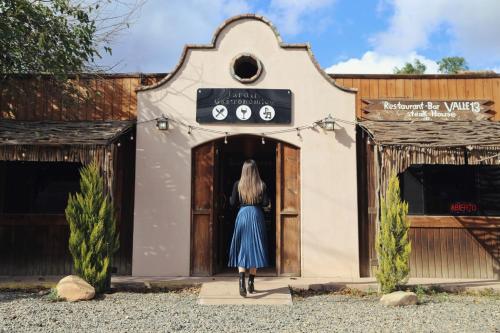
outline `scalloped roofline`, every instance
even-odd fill
[[[262,16],[254,14],[243,14],[234,16],[224,21],[216,30],[213,36],[211,43],[207,44],[186,44],[184,47],[179,61],[172,71],[166,76],[155,84],[144,86],[140,86],[135,89],[138,92],[155,89],[170,81],[177,73],[185,62],[187,55],[190,50],[208,50],[215,49],[221,32],[227,27],[234,22],[247,19],[257,20],[264,23],[269,26],[274,33],[280,47],[284,49],[303,49],[307,51],[311,60],[318,71],[330,84],[343,91],[351,93],[356,93],[358,89],[352,88],[347,88],[336,84],[335,80],[330,77],[320,66],[315,57],[310,47],[309,43],[296,43],[292,44],[283,42],[277,29],[270,20]]]

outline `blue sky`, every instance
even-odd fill
[[[309,42],[318,61],[325,70],[334,73],[392,73],[392,69],[416,58],[427,64],[427,73],[437,73],[436,61],[446,56],[462,56],[466,58],[471,70],[494,70],[500,73],[500,0],[341,0],[146,0],[130,28],[115,38],[112,45],[113,55],[104,57],[100,62],[105,65],[115,65],[113,72],[168,72],[176,65],[185,43],[208,43],[217,27],[228,17],[243,13],[256,13],[268,17],[277,27],[285,42]]]

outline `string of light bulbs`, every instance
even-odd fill
[[[368,135],[368,142],[372,142],[375,144],[379,144],[372,134],[362,123],[356,120],[354,121],[350,121],[343,119],[333,117],[329,114],[328,116],[320,120],[313,122],[312,125],[306,125],[278,130],[263,132],[259,133],[261,137],[262,144],[265,144],[265,138],[271,135],[285,133],[296,132],[298,137],[302,138],[301,131],[311,129],[317,129],[317,127],[324,127],[325,121],[331,121],[332,129],[333,131],[333,126],[338,123],[355,126],[359,125],[359,128]],[[187,128],[188,134],[192,134],[194,130],[202,131],[222,135],[224,135],[224,143],[228,144],[228,137],[234,134],[227,131],[222,131],[210,128],[208,128],[196,125],[191,125],[173,118],[162,115],[162,116],[150,119],[139,121],[135,121],[137,125],[158,121],[162,118]],[[480,160],[479,163],[496,158],[500,161],[500,154],[494,154],[494,155],[486,157]],[[129,140],[134,140],[133,134]],[[236,134],[246,134],[244,133],[233,133]],[[118,147],[121,145],[118,141]]]

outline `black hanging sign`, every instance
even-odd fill
[[[197,90],[197,97],[196,120],[199,123],[234,123],[241,124],[248,123],[253,124],[258,123],[291,124],[291,91],[286,89],[250,89],[216,88],[205,88]]]

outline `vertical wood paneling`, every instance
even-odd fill
[[[413,98],[417,99],[422,97],[422,80],[417,79],[413,79],[412,81],[413,89],[412,88],[413,94]]]
[[[386,98],[388,97],[387,86],[387,81],[385,80],[378,80],[379,86],[379,98]]]
[[[466,98],[466,84],[465,79],[458,79],[456,80],[457,92],[457,98],[461,99]]]
[[[398,98],[404,98],[404,81],[402,80],[396,80],[395,85],[395,96]]]
[[[420,233],[419,237],[420,235],[421,248],[420,248],[422,264],[422,275],[420,276],[424,277],[426,276],[429,277],[430,275],[429,267],[428,250],[429,248],[428,243],[428,239],[427,230],[422,228],[419,228]]]
[[[455,79],[447,79],[446,82],[447,82],[447,86],[448,98],[452,99],[456,99],[457,97],[457,80]],[[487,79],[486,81],[488,81]]]
[[[375,79],[370,79],[369,82],[369,94],[370,98],[378,98],[379,96],[379,80]]]
[[[191,275],[207,276],[212,274],[212,240],[213,236],[212,231],[213,218],[214,214],[213,199],[214,173],[215,154],[214,141],[194,148],[192,152],[192,173],[193,177],[192,182],[191,237],[191,258],[190,269]]]
[[[438,79],[439,93],[439,98],[442,99],[448,98],[449,94],[448,89],[448,83],[446,79]]]
[[[417,273],[416,277],[424,277],[423,272],[424,268],[423,268],[422,243],[422,237],[421,228],[415,228],[415,237],[412,241],[412,251],[415,251],[417,263],[416,264]]]
[[[389,96],[393,97],[397,97],[396,92],[396,80],[394,79],[388,79],[387,82],[387,92]]]
[[[428,79],[422,79],[421,86],[422,84],[422,98],[427,99],[431,98],[432,95],[431,94],[430,80]]]
[[[277,235],[278,246],[277,267],[279,275],[300,276],[301,267],[300,262],[300,161],[300,149],[284,143],[278,143],[277,148],[276,188],[277,192],[276,205]]]
[[[465,79],[465,98],[474,98],[475,96],[475,84],[474,79]]]
[[[474,276],[478,276],[481,277],[481,270],[480,266],[479,259],[481,255],[478,242],[477,241],[472,235],[470,232],[469,234],[471,240],[473,251],[472,250],[474,272],[473,270],[473,272]]]
[[[76,84],[76,88],[81,95],[70,93],[62,94],[60,89],[50,77],[34,78],[18,78],[10,80],[0,91],[0,118],[23,120],[27,121],[44,120],[124,120],[136,118],[136,94],[135,90],[140,84],[140,78],[136,76],[112,76],[108,77],[104,76],[100,77],[84,77],[72,79]],[[157,81],[160,77],[148,80],[152,82]],[[353,80],[346,81],[351,85]]]
[[[498,265],[498,256],[495,251],[500,246],[499,229],[436,228],[412,228],[410,232],[410,239],[412,243],[412,250],[410,268],[412,277],[439,278],[500,278],[498,270],[493,266]]]
[[[484,81],[486,80],[480,79],[474,79],[474,84],[475,88],[474,92],[475,98],[481,98],[481,99],[486,97],[484,93]]]
[[[404,94],[405,98],[413,98],[413,87],[412,80],[408,79],[405,79],[404,82]]]
[[[467,277],[472,278],[474,277],[474,263],[473,244],[470,235],[466,234],[465,237],[466,251],[465,251],[467,263]]]
[[[453,235],[452,230],[448,230],[450,231],[446,233],[446,237],[447,257],[447,265],[448,277],[451,278],[455,278],[456,276],[455,271],[454,258],[454,254]]]
[[[495,112],[496,110],[495,120],[500,121],[500,78],[498,79],[492,80],[492,95],[494,102]]]
[[[359,93],[362,99],[363,98],[369,98],[370,96],[370,84],[369,80],[361,80],[360,83],[360,88]]]
[[[355,88],[358,89],[358,93],[356,95],[356,101],[355,106],[356,104],[356,110],[360,110],[362,105],[361,98],[361,93],[359,92],[360,84],[360,79],[355,78],[354,80],[353,78],[353,87],[351,88]]]
[[[418,271],[416,267],[416,265],[418,261],[416,257],[416,251],[411,251],[410,256],[410,274],[412,274],[414,276],[418,276]],[[410,229],[409,234],[409,238],[412,239],[416,239],[415,231],[417,230],[413,229]],[[412,247],[413,249],[413,245],[412,243]]]
[[[484,233],[482,229],[479,229],[474,231],[474,237],[478,238],[479,253],[478,257],[479,261],[479,266],[481,278],[487,278],[488,276],[487,266],[486,257],[486,251],[481,251],[481,240],[484,239]]]
[[[447,233],[445,229],[440,229],[439,232],[439,238],[438,236],[440,247],[440,253],[441,271],[441,276],[447,278],[449,277],[448,266],[448,258],[447,243],[446,239],[447,235]]]
[[[134,118],[135,119],[137,111],[137,95],[134,93],[136,88],[138,88],[140,85],[140,80],[131,80],[131,91],[132,91],[130,95],[130,116]]]
[[[431,79],[429,80],[430,94],[430,98],[433,99],[438,99],[440,98],[439,81],[438,79]]]
[[[498,111],[495,116],[494,120],[500,120],[500,111],[496,105],[500,105],[500,78],[491,77],[487,78],[460,78],[460,76],[455,77],[431,78],[426,77],[409,79],[402,77],[401,79],[395,78],[359,77],[352,76],[354,78],[335,78],[337,84],[345,87],[358,89],[356,113],[359,118],[361,115],[361,106],[360,99],[379,98],[398,98],[421,99],[488,99],[494,101],[494,110]]]
[[[348,87],[353,87],[353,79],[351,78],[344,78],[342,84],[340,85]]]

